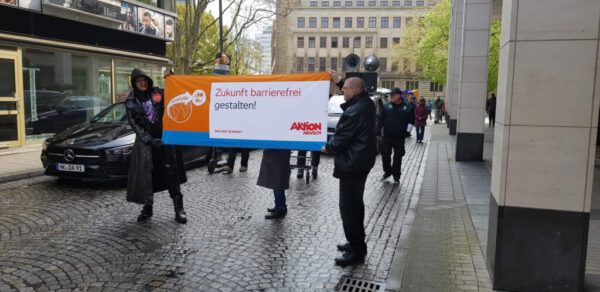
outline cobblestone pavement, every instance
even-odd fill
[[[400,187],[379,180],[382,173],[379,159],[368,180],[365,194],[368,255],[366,263],[355,267],[341,268],[334,265],[333,258],[338,255],[334,244],[345,242],[338,207],[338,181],[332,177],[332,157],[323,157],[319,171],[319,179],[308,184],[292,176],[291,188],[287,194],[289,213],[285,219],[277,221],[264,220],[265,208],[273,206],[272,191],[256,186],[261,151],[252,151],[249,172],[241,173],[208,175],[205,167],[188,172],[189,182],[182,186],[189,220],[188,225],[179,225],[174,221],[173,207],[166,192],[156,195],[154,217],[145,223],[135,223],[141,206],[125,203],[125,190],[120,186],[96,184],[62,184],[51,178],[35,178],[0,185],[0,291],[48,291],[52,290],[121,291],[206,291],[333,290],[343,275],[385,283],[413,194],[421,188],[422,174],[419,170],[427,144],[415,144],[413,139],[408,139]]]

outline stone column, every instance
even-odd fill
[[[447,121],[450,135],[456,135],[458,101],[459,97],[458,93],[460,78],[460,65],[462,46],[463,23],[464,19],[463,18],[464,0],[452,0],[452,6],[451,39],[449,43],[449,62],[448,75],[447,77],[449,80],[447,84],[448,96],[446,100],[446,109],[449,114],[449,120]]]
[[[590,211],[600,96],[599,54],[600,1],[524,0],[505,0],[503,4],[496,127],[494,141],[487,262],[495,289],[515,291],[583,291]]]
[[[489,46],[489,35],[491,4],[491,0],[465,0],[463,12],[463,25],[461,57],[458,64],[460,68],[459,73],[457,122],[456,161],[482,161],[483,157],[485,101],[487,89],[487,70]]]

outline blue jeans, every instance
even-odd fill
[[[274,190],[275,205],[275,209],[279,211],[287,211],[286,198],[285,194],[285,190]]]
[[[417,138],[415,139],[422,141],[424,137],[425,126],[424,128],[424,126],[420,127],[422,126],[417,126],[416,128]]]

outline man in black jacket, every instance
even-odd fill
[[[336,264],[344,266],[363,262],[367,252],[367,246],[365,242],[364,219],[364,209],[363,194],[367,177],[375,162],[376,150],[375,125],[375,105],[365,90],[364,80],[353,77],[347,79],[344,84],[342,90],[344,94],[345,103],[341,105],[343,113],[338,122],[334,136],[330,140],[323,148],[323,152],[334,154],[334,177],[340,178],[340,192],[339,206],[345,235],[348,243],[337,245],[338,250],[343,251],[343,255],[335,259]]]
[[[405,103],[401,96],[402,92],[400,88],[392,88],[391,93],[390,102],[385,104],[383,110],[379,113],[377,121],[376,135],[381,139],[381,151],[384,174],[381,180],[384,180],[392,176],[395,184],[399,183],[401,172],[402,157],[405,153],[405,138],[407,134],[407,126],[411,121],[414,111],[414,109],[410,103]],[[393,150],[393,163],[391,160]]]

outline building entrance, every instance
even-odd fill
[[[21,70],[21,65],[18,51],[14,51],[0,50],[0,147],[5,146],[13,147],[22,145],[24,141],[23,132],[22,102],[23,98],[22,74],[19,74]]]

